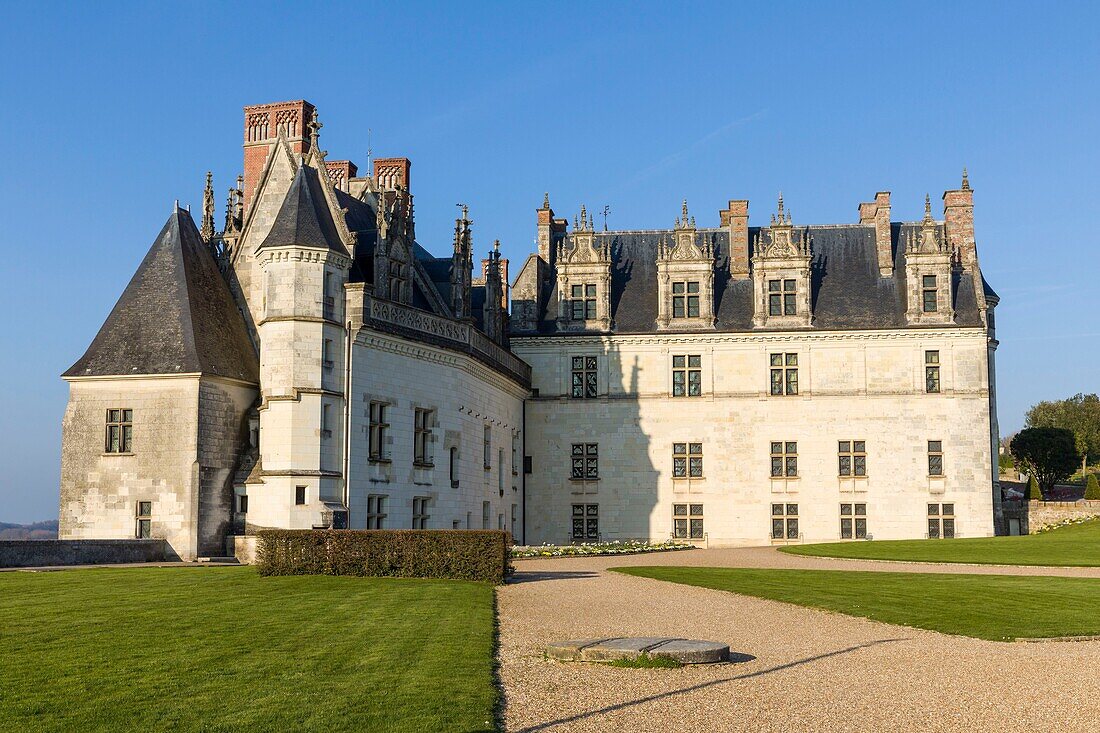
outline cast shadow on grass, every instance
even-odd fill
[[[575,722],[678,695],[712,687],[734,681],[755,678],[837,656],[847,654],[878,645],[907,640],[906,638],[877,640],[805,658],[768,668],[704,682],[694,685],[612,705],[606,707],[520,729],[517,733],[532,733]]]
[[[596,577],[599,573],[592,571],[526,571],[518,570],[507,579],[507,584],[513,584],[542,581],[565,580]]]

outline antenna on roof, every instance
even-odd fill
[[[603,229],[605,232],[608,231],[607,218],[611,210],[610,209],[609,205],[605,205],[601,213],[604,220],[604,224]]]

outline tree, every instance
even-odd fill
[[[1033,427],[1022,430],[1013,438],[1010,448],[1017,464],[1036,480],[1043,496],[1050,495],[1055,484],[1066,479],[1074,473],[1079,457],[1073,432],[1064,428],[1042,427]]]
[[[1100,456],[1100,397],[1096,394],[1079,394],[1064,400],[1040,402],[1032,407],[1026,415],[1026,426],[1064,428],[1073,431],[1077,451],[1080,456],[1082,472],[1086,470],[1090,455],[1094,458]]]
[[[1026,487],[1025,499],[1030,500],[1042,500],[1042,495],[1037,481],[1034,475],[1029,477]]]
[[[1084,498],[1088,500],[1100,500],[1100,482],[1098,482],[1096,474],[1090,474],[1088,477]]]

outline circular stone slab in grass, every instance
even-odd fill
[[[608,662],[620,660],[633,660],[645,655],[654,658],[673,660],[682,664],[703,664],[727,661],[730,656],[729,645],[718,642],[665,637],[604,637],[565,641],[549,645],[546,650],[548,656],[559,661],[575,661]]]

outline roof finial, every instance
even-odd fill
[[[499,256],[499,254],[500,244],[499,239],[495,239],[494,242],[493,246],[493,250],[495,255]]]
[[[784,214],[784,202],[781,190],[778,195],[778,218],[782,221]]]
[[[924,220],[925,222],[929,222],[933,221],[931,211],[930,196],[926,193]]]
[[[318,112],[315,107],[312,111],[311,119],[309,123],[310,131],[310,147],[315,150],[318,150],[318,146],[319,130],[323,127],[323,123],[319,123]]]
[[[967,168],[964,166],[962,174],[962,179],[961,190],[970,190],[970,186],[968,178]]]
[[[212,172],[208,171],[206,175],[206,180],[203,199],[203,216],[200,234],[205,242],[210,243],[213,239],[215,234],[214,215],[215,211],[214,194],[212,183]]]
[[[682,201],[682,217],[683,225],[687,227],[688,221],[688,205],[685,197]]]
[[[544,192],[544,200],[542,206],[543,209],[550,209],[549,197],[548,192]]]

